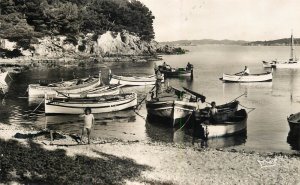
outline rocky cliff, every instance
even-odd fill
[[[87,56],[94,55],[102,57],[105,56],[138,55],[154,55],[162,47],[155,41],[150,41],[150,42],[141,40],[138,36],[132,35],[125,31],[117,33],[109,31],[101,35],[95,36],[91,34],[82,35],[77,38],[70,38],[66,36],[59,36],[51,37],[49,36],[38,39],[35,43],[31,45],[30,49],[25,50],[21,48],[19,48],[24,56],[39,56],[51,58],[63,57],[68,56],[68,57],[81,56]],[[3,49],[12,50],[18,47],[16,43],[3,40],[1,45]]]

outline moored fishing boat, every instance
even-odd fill
[[[275,61],[269,62],[263,61],[262,60],[262,64],[263,68],[272,68],[272,64],[273,65],[277,62]]]
[[[205,102],[205,96],[198,93],[192,91],[186,88],[183,89],[193,95],[191,96],[185,92],[172,87],[172,91],[166,94],[158,96],[160,98],[153,98],[146,102],[146,106],[147,112],[149,117],[158,117],[158,119],[164,118],[166,123],[171,123],[174,127],[179,124],[186,121],[193,111],[200,109],[202,114],[205,114],[209,108],[201,108]],[[220,117],[226,115],[233,114],[237,110],[239,102],[237,101],[233,101],[222,105],[216,107],[220,113]]]
[[[56,96],[58,90],[61,93],[78,93],[86,91],[94,88],[100,85],[101,83],[101,75],[98,76],[100,77],[91,77],[83,79],[77,79],[55,83],[47,84],[48,85],[36,84],[30,84],[28,87],[28,94],[29,98],[44,98],[46,94],[50,96]]]
[[[273,77],[272,72],[265,72],[267,73],[257,74],[249,74],[245,75],[241,74],[223,74],[223,77],[220,79],[224,82],[233,83],[239,83],[256,82],[271,82]]]
[[[156,82],[158,78],[162,81],[160,82],[164,82],[164,75],[162,75],[158,77],[155,75],[151,75],[146,77],[132,76],[120,76],[111,74],[111,71],[109,71],[109,84],[119,84],[129,86],[140,86],[151,85],[155,85]]]
[[[290,43],[290,57],[288,61],[279,61],[265,62],[268,63],[273,68],[300,68],[300,64],[299,60],[295,57],[294,52],[294,39],[293,34],[291,34]]]
[[[228,119],[224,120],[217,120],[214,122],[212,122],[208,120],[201,123],[200,122],[201,127],[200,130],[203,135],[201,136],[205,138],[222,137],[240,133],[246,130],[247,126],[247,121],[248,115],[244,108],[240,110],[235,112],[234,111],[234,115],[228,117]]]
[[[92,113],[100,113],[111,112],[128,109],[133,107],[137,105],[137,94],[135,93],[123,93],[125,94],[111,95],[103,96],[95,98],[70,98],[66,99],[54,98],[45,98],[45,114],[83,114],[83,112],[86,107],[90,107],[92,109]]]
[[[193,64],[192,66],[189,62],[188,65],[187,64],[186,68],[174,68],[169,65],[168,65],[164,63],[163,65],[159,65],[157,69],[163,74],[164,74],[165,77],[192,77],[193,75]]]
[[[290,129],[292,130],[296,127],[300,127],[300,112],[293,114],[291,114],[287,119],[287,120],[289,124]]]

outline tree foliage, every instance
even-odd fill
[[[1,0],[0,2],[1,12],[0,17],[1,24],[0,37],[4,38],[15,39],[21,37],[31,38],[34,37],[53,35],[79,35],[79,33],[88,33],[101,34],[107,31],[119,32],[123,30],[126,30],[139,36],[144,40],[150,40],[154,38],[153,23],[154,17],[149,9],[139,1],[135,0],[50,0]]]

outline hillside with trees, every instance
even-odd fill
[[[116,34],[125,30],[131,34],[137,36],[143,41],[150,41],[154,38],[153,21],[154,17],[149,9],[139,1],[135,0],[1,0],[0,5],[1,9],[0,16],[1,29],[0,30],[0,38],[16,42],[18,47],[25,49],[32,49],[32,44],[37,44],[39,39],[49,36],[51,38],[62,34],[68,38],[64,41],[77,45],[78,43],[78,38],[80,35],[93,34],[94,41],[97,40],[98,36],[109,31]]]

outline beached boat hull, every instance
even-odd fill
[[[235,113],[235,117],[231,118],[233,119],[231,122],[230,118],[228,121],[213,123],[201,123],[201,126],[204,131],[204,137],[208,138],[221,137],[228,136],[240,133],[246,130],[247,126],[247,113],[243,108]]]
[[[83,99],[79,102],[78,99],[71,99],[67,101],[61,100],[56,100],[46,99],[45,102],[45,113],[48,114],[83,114],[83,112],[86,107],[90,107],[92,109],[92,113],[98,113],[113,112],[123,110],[130,108],[131,108],[137,105],[137,94],[135,93],[129,93],[131,94],[126,94],[114,95],[116,98],[116,100],[108,100],[110,101],[103,100],[105,101],[94,99]],[[123,96],[126,98],[119,99],[118,100],[118,96]],[[114,99],[113,95],[112,98]]]
[[[121,76],[109,74],[109,79],[110,77],[109,84],[117,84],[129,86],[142,86],[151,85],[155,85],[156,81],[157,81],[157,77],[154,75],[153,75],[146,77],[139,77],[135,76],[129,77],[125,76]],[[161,82],[164,82],[164,75],[161,75]]]
[[[4,71],[6,72],[1,72],[0,75],[0,84],[6,84],[6,81],[5,80],[8,74],[8,71]]]
[[[92,90],[79,93],[63,93],[57,92],[56,97],[63,98],[88,98],[99,97],[107,95],[116,95],[120,93],[120,89],[119,87],[111,88],[108,86],[103,86],[98,89],[100,90],[94,91],[92,88]]]
[[[147,101],[146,104],[147,113],[149,117],[158,117],[162,118],[169,119],[171,120],[173,117],[173,110],[174,102],[172,101],[163,102],[157,101]]]
[[[267,82],[272,81],[273,76],[272,73],[268,72],[268,73],[263,74],[259,74],[241,75],[235,75],[223,74],[222,80],[225,82],[238,83],[243,83],[260,82]]]
[[[291,114],[287,119],[287,120],[289,124],[290,129],[292,130],[296,127],[300,127],[300,112],[293,114]]]
[[[63,87],[55,87],[43,86],[39,84],[30,84],[28,87],[28,96],[31,98],[44,98],[46,93],[49,96],[56,96],[58,91],[62,93],[68,94],[69,93],[78,93],[82,92],[87,91],[96,87],[100,85],[101,83],[100,79],[99,78],[95,78],[89,82],[83,84],[71,86]]]

